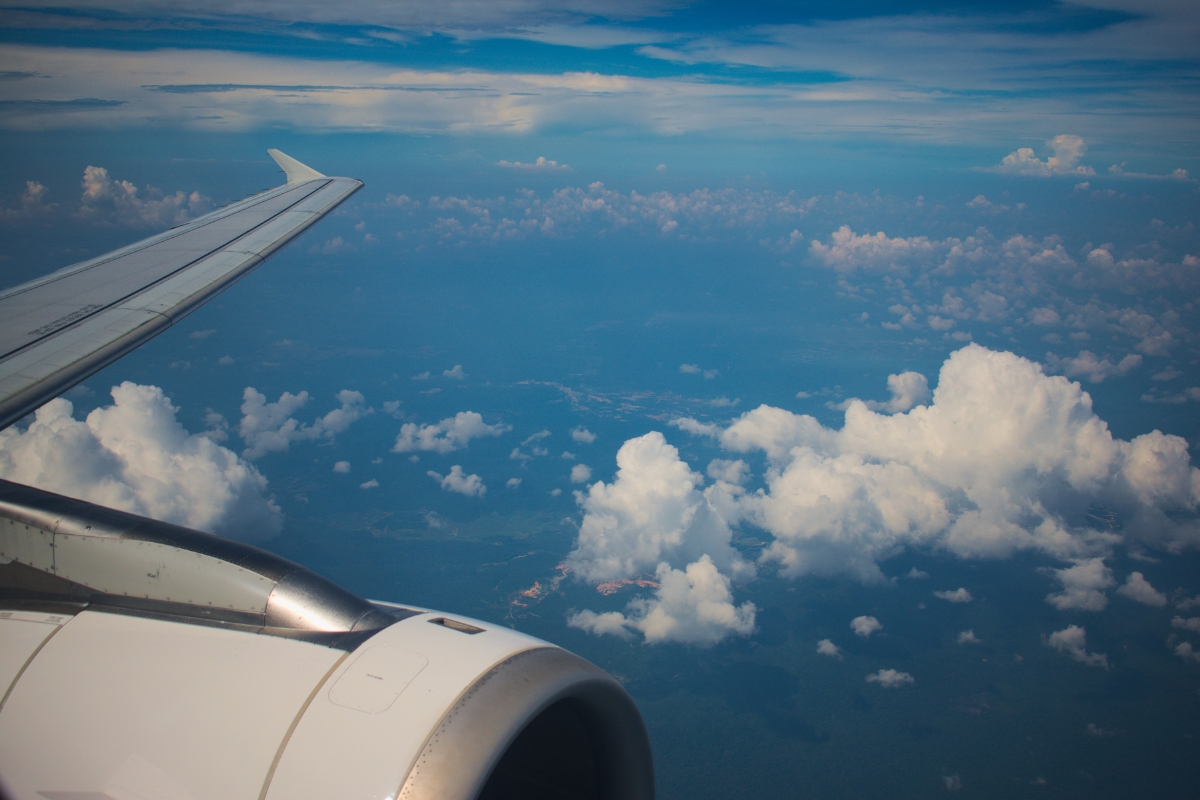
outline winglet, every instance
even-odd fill
[[[292,184],[325,177],[326,176],[276,149],[268,149],[268,153],[286,174],[288,184]]]

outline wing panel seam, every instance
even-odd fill
[[[135,242],[110,254],[99,256],[99,260],[82,268],[61,274],[53,273],[40,280],[35,280],[24,286],[17,286],[0,294],[0,299],[6,299],[105,265],[119,258],[143,251],[149,248],[201,229],[241,212],[254,208],[276,197],[280,197],[303,187],[298,186],[288,187],[277,187],[286,190],[273,195],[269,192],[254,198],[249,198],[220,210],[230,212],[212,218],[186,230],[178,230],[184,226],[168,229],[157,235],[163,238],[151,237],[152,241]],[[329,179],[324,184],[287,207],[285,211],[325,188],[334,179]],[[232,207],[244,202],[249,204],[232,212]],[[169,235],[174,229],[179,232]]]
[[[140,287],[136,290],[116,299],[109,303],[71,321],[67,324],[19,348],[0,355],[1,362],[40,344],[53,336],[70,329],[85,321],[150,290],[212,256],[226,250],[237,242],[276,219],[333,182],[331,179],[323,186],[288,206],[257,225],[243,232],[230,241],[208,251],[173,271],[162,276],[153,282]],[[316,219],[301,227],[301,231],[307,229]],[[254,254],[246,253],[253,258]],[[288,241],[295,237],[288,237]]]
[[[86,314],[73,319],[67,324],[15,350],[0,355],[0,362],[29,348],[37,345],[54,335],[71,328],[88,319],[116,306],[155,287],[206,259],[226,249],[246,236],[260,229],[325,187],[323,186],[287,206],[272,216],[221,245],[210,250],[150,283]],[[121,257],[144,250],[161,242],[156,242],[152,245],[125,253]],[[112,262],[115,258],[99,263],[87,269],[91,269]],[[200,226],[192,230],[198,230],[205,226]],[[329,181],[326,186],[333,182]]]

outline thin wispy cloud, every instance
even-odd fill
[[[510,169],[537,172],[561,172],[570,171],[570,167],[565,164],[560,164],[556,161],[547,159],[540,155],[535,161],[525,163],[518,161],[513,161],[501,160],[497,162],[498,166]]]
[[[1069,112],[1083,113],[1079,92],[1046,93],[1021,80],[994,48],[981,45],[995,33],[981,30],[968,59],[963,27],[927,27],[914,35],[928,40],[919,47],[896,36],[896,18],[888,18],[891,29],[869,20],[812,27],[771,29],[772,44],[746,47],[707,39],[707,49],[643,48],[643,56],[709,63],[746,63],[766,70],[755,81],[737,82],[724,77],[648,76],[569,69],[545,73],[492,71],[485,65],[459,70],[396,67],[358,59],[337,60],[196,49],[130,51],[13,45],[0,48],[0,71],[49,73],[48,80],[12,82],[8,104],[0,109],[0,126],[24,130],[135,126],[152,116],[160,126],[217,131],[249,131],[285,125],[313,131],[387,131],[425,134],[538,132],[563,124],[595,130],[635,130],[649,136],[672,136],[689,132],[718,132],[744,138],[785,137],[859,138],[884,113],[893,119],[890,138],[935,142],[954,129],[958,138],[992,143],[1024,137],[1028,130],[1062,124]],[[1172,111],[1180,98],[1136,80],[1121,89],[1138,97],[1146,115],[1184,133],[1190,125]],[[1136,139],[1123,117],[1091,115],[1085,138]],[[1090,89],[1089,105],[1113,90],[1105,75],[1080,76],[1075,60],[1073,78]],[[1000,88],[1029,92],[1017,111],[980,90]],[[920,55],[935,51],[981,67],[949,70]],[[1013,169],[1056,171],[1046,159],[1025,158],[1017,148]],[[840,76],[837,81],[796,81],[788,78],[797,69]],[[944,102],[948,77],[962,85],[957,102]],[[1041,46],[1042,39],[1021,37],[1019,46]],[[147,82],[146,76],[170,75],[170,82]],[[829,37],[841,29],[849,38]]]

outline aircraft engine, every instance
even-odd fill
[[[254,547],[0,480],[0,780],[15,800],[197,800],[329,798],[387,800],[650,800],[654,795],[652,761],[641,716],[623,687],[599,668],[556,646],[493,624],[424,609],[366,601],[292,562]]]

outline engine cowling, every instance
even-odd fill
[[[633,700],[609,674],[563,649],[499,626],[450,614],[363,600],[293,563],[253,547],[0,481],[0,718],[0,775],[13,798],[77,797],[175,798],[371,798],[379,800],[495,800],[512,797],[558,800],[637,800],[653,798],[653,770],[646,732]]]

